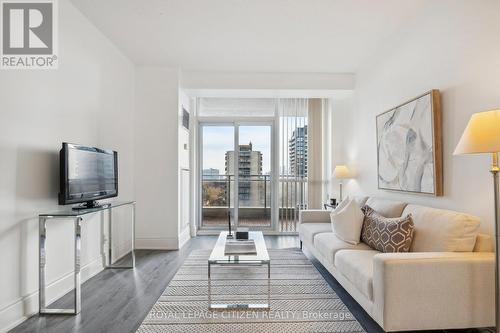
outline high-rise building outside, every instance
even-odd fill
[[[247,145],[239,145],[239,161],[238,165],[239,187],[238,191],[239,197],[239,202],[241,206],[260,206],[263,199],[263,181],[261,181],[262,169],[262,153],[259,151],[254,151],[251,142]],[[226,175],[235,175],[234,168],[235,151],[227,151],[225,157],[225,169]]]
[[[299,127],[294,130],[290,139],[289,140],[289,158],[290,166],[289,170],[291,175],[295,175],[301,177],[307,177],[308,153],[308,142],[307,125],[303,127]]]

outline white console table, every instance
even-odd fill
[[[78,314],[81,310],[81,284],[80,273],[81,265],[80,261],[81,241],[81,225],[83,216],[99,212],[107,211],[109,216],[108,233],[108,259],[105,268],[124,268],[133,269],[135,266],[135,255],[134,251],[135,247],[134,241],[135,237],[135,201],[129,201],[125,202],[116,202],[104,204],[100,207],[85,209],[74,210],[70,207],[51,213],[39,215],[39,314]],[[74,221],[74,282],[75,286],[74,291],[74,307],[67,309],[59,309],[47,308],[46,301],[45,269],[46,261],[46,246],[47,222],[54,219],[66,219]],[[133,213],[132,222],[132,246],[131,255],[132,257],[130,265],[113,265],[112,260],[112,227],[113,223],[112,216],[113,209],[128,205],[132,206]]]

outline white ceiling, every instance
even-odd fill
[[[130,0],[72,0],[73,4],[78,8],[129,57],[137,64],[179,67],[185,70],[218,71],[355,73],[364,60],[378,48],[384,41],[421,10],[429,0]]]

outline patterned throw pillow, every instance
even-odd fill
[[[366,205],[361,209],[366,217],[364,217],[361,240],[372,248],[385,253],[390,252],[409,252],[413,238],[414,230],[414,224],[411,214],[404,217],[391,218],[387,218],[377,213],[370,207]]]

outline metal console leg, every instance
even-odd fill
[[[81,224],[82,218],[78,217],[75,221],[75,232],[74,257],[75,255],[74,262],[74,279],[75,289],[74,300],[75,304],[74,309],[76,314],[80,313],[81,309]]]
[[[110,208],[108,211],[108,267],[111,267],[112,265],[112,211]]]
[[[42,217],[39,217],[39,312],[44,313],[46,307],[45,294],[46,291],[45,286],[45,276],[46,254],[46,219]]]
[[[75,220],[74,231],[74,281],[75,285],[74,290],[74,307],[71,309],[65,309],[47,308],[46,301],[45,269],[46,261],[46,217],[40,217],[39,220],[39,314],[78,314],[81,310],[81,280],[80,273],[81,265],[80,261],[81,239],[81,222],[82,218],[78,216]]]
[[[136,205],[134,202],[132,207],[133,211],[132,224],[132,254],[131,252],[132,258],[132,268],[135,268],[135,230],[136,212]]]

